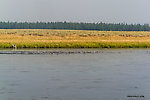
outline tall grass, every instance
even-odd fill
[[[131,31],[92,31],[72,30],[51,30],[33,29],[1,29],[0,32],[0,48],[12,48],[11,44],[16,44],[17,46],[17,48],[149,48],[150,46],[150,32],[145,32],[141,31],[135,32]]]

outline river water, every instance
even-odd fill
[[[101,49],[102,53],[94,54],[72,54],[50,55],[0,55],[0,100],[150,100],[150,49]],[[133,97],[135,96],[143,96],[141,97]]]

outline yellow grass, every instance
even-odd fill
[[[150,32],[146,32],[140,31],[141,32],[125,31],[94,31],[74,30],[55,30],[31,29],[1,29],[0,32],[0,48],[11,48],[11,44],[16,44],[18,48],[85,48],[115,48],[134,47],[150,47]]]

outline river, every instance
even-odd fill
[[[76,54],[44,55],[34,55],[8,54],[4,54],[0,55],[0,100],[150,100],[150,49],[101,49],[102,52],[97,54]]]

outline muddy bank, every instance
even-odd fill
[[[50,54],[93,54],[102,53],[102,51],[0,51],[0,54],[47,54],[45,55]]]

